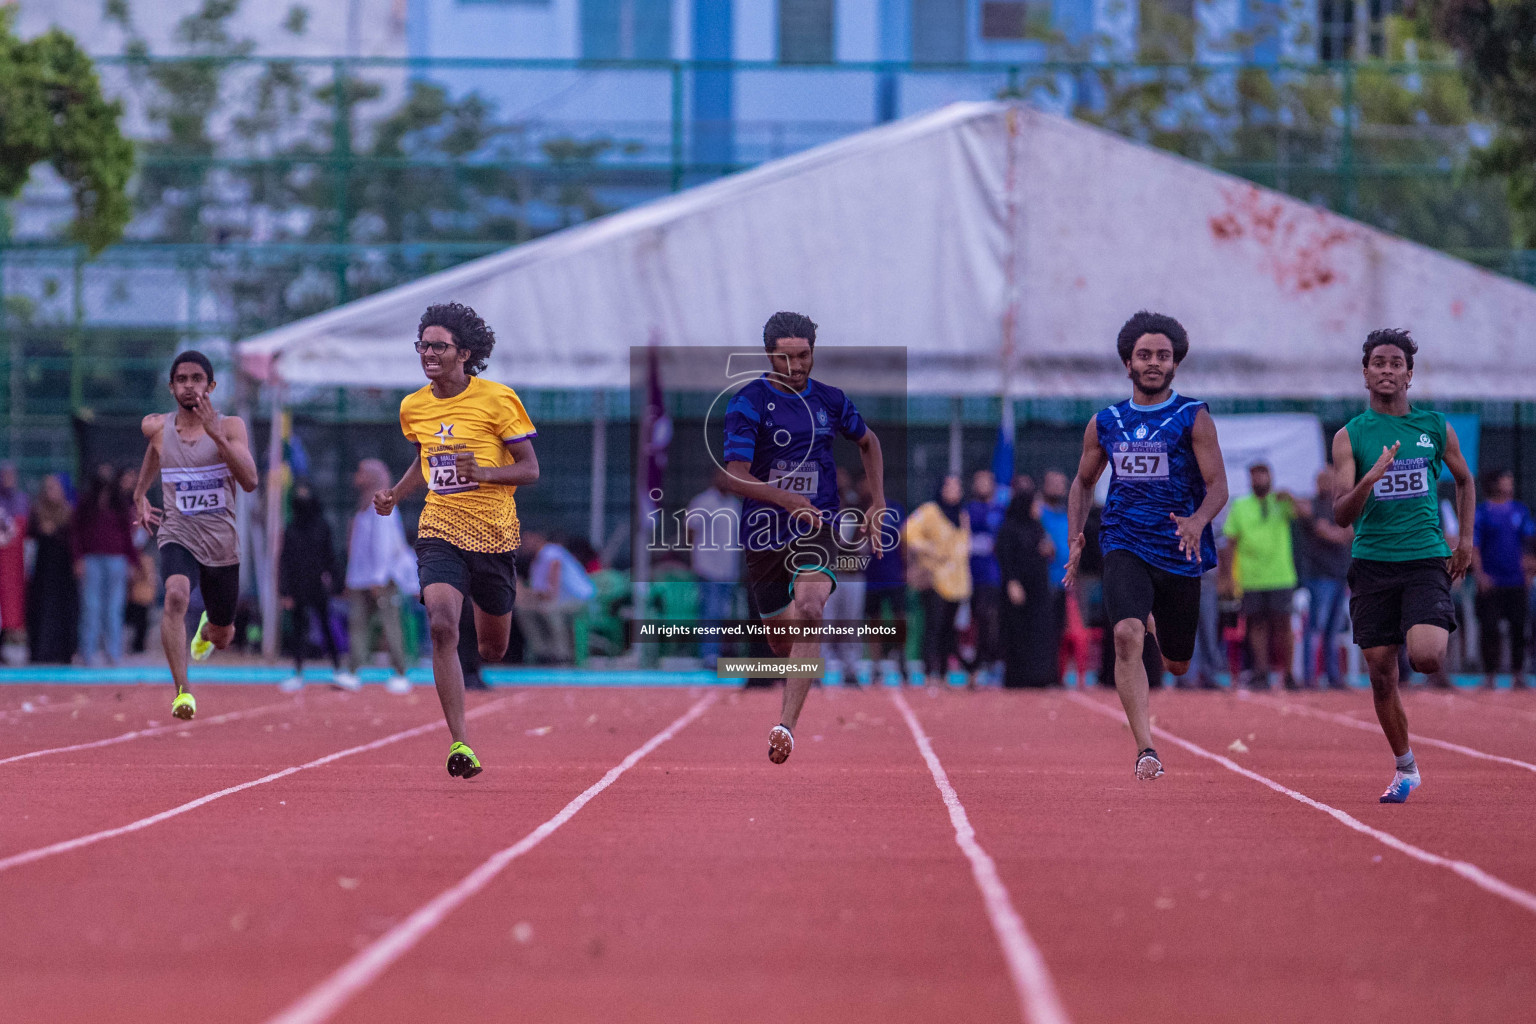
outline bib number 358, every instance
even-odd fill
[[[1382,476],[1374,486],[1373,493],[1378,500],[1395,500],[1427,496],[1429,492],[1427,469],[1421,467],[1400,469],[1394,467]]]
[[[429,455],[429,487],[432,492],[439,494],[449,494],[477,489],[479,485],[466,474],[461,474],[457,469],[455,452]]]

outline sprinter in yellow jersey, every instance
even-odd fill
[[[416,548],[422,600],[427,610],[432,642],[435,683],[453,741],[447,763],[449,775],[467,779],[483,771],[480,762],[466,741],[463,673],[457,650],[463,600],[472,600],[480,654],[486,661],[498,661],[507,649],[515,591],[514,552],[520,540],[514,492],[519,485],[537,482],[540,469],[531,443],[536,432],[514,390],[480,378],[495,343],[494,333],[472,309],[456,302],[429,307],[421,318],[416,346],[428,385],[403,399],[399,413],[403,434],[418,448],[419,458],[394,487],[377,492],[373,501],[379,515],[389,515],[399,501],[425,483],[429,491],[419,525]]]

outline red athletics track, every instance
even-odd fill
[[[650,689],[506,689],[476,698],[470,738],[489,768],[469,784],[449,779],[440,767],[447,739],[431,692],[281,695],[269,687],[204,686],[198,723],[164,729],[166,694],[153,687],[33,687],[0,696],[0,758],[152,730],[130,740],[0,764],[0,1019],[8,1021],[271,1021],[287,1009],[338,1021],[1020,1021],[1017,976],[930,770],[889,690],[813,692],[789,764],[770,766],[762,749],[778,696],[721,690],[700,712],[701,691]],[[1469,862],[1515,895],[1499,895],[1162,738],[1169,776],[1150,785],[1131,779],[1131,742],[1110,694],[904,692],[1059,996],[1063,1021],[1527,1021],[1536,992],[1536,914],[1518,901],[1536,890],[1531,811],[1536,772],[1419,744],[1427,784],[1405,808],[1375,803],[1390,773],[1383,739],[1325,716],[1371,717],[1367,693],[1245,698],[1199,692],[1154,695],[1160,728],[1435,856]],[[1536,764],[1536,696],[1421,693],[1407,701],[1415,732],[1509,759]],[[551,818],[561,823],[418,930],[412,915]],[[113,831],[230,787],[371,744],[347,756],[243,789],[127,833]],[[563,819],[554,817],[633,753],[674,725],[676,732]],[[98,842],[48,853],[48,846],[106,831]],[[43,696],[66,711],[20,712]]]

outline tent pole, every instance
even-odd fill
[[[252,500],[237,488],[235,510],[240,569],[239,592],[244,595],[255,576],[259,576],[254,560],[254,547],[251,535],[252,515]],[[253,424],[253,393],[257,385],[254,379],[242,371],[236,371],[236,414],[248,425]]]
[[[1019,145],[1021,141],[1021,106],[1012,103],[1007,113],[1006,198],[1005,210],[1008,242],[1005,278],[1007,293],[1001,329],[999,391],[1001,411],[1000,432],[1010,446],[1014,444],[1016,427],[1012,402],[1011,372],[1015,361],[1021,302],[1020,283],[1021,241],[1019,227]],[[1004,488],[1011,487],[1011,473],[1009,479],[996,481]]]
[[[594,549],[601,551],[605,540],[604,519],[606,495],[606,431],[607,425],[606,392],[599,388],[593,394],[593,431],[589,526],[588,538]]]
[[[963,472],[963,448],[962,405],[963,401],[959,396],[951,399],[951,414],[949,428],[948,459],[948,475],[961,476]]]
[[[268,387],[270,400],[265,530],[265,544],[267,585],[262,592],[262,656],[270,662],[277,656],[280,636],[279,615],[279,563],[282,543],[282,494],[284,391],[283,383],[274,377]]]

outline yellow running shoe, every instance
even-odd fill
[[[194,718],[196,711],[196,702],[194,696],[189,692],[180,692],[173,701],[171,713],[174,717],[184,720],[190,720]]]
[[[209,620],[205,610],[201,616],[199,624],[190,645],[191,657],[197,661],[206,660],[214,650],[214,646],[212,642],[204,638],[204,629],[208,624]]]
[[[461,742],[454,742],[450,750],[450,754],[447,761],[447,770],[451,776],[468,779],[482,772],[482,767],[475,754],[469,746]]]

